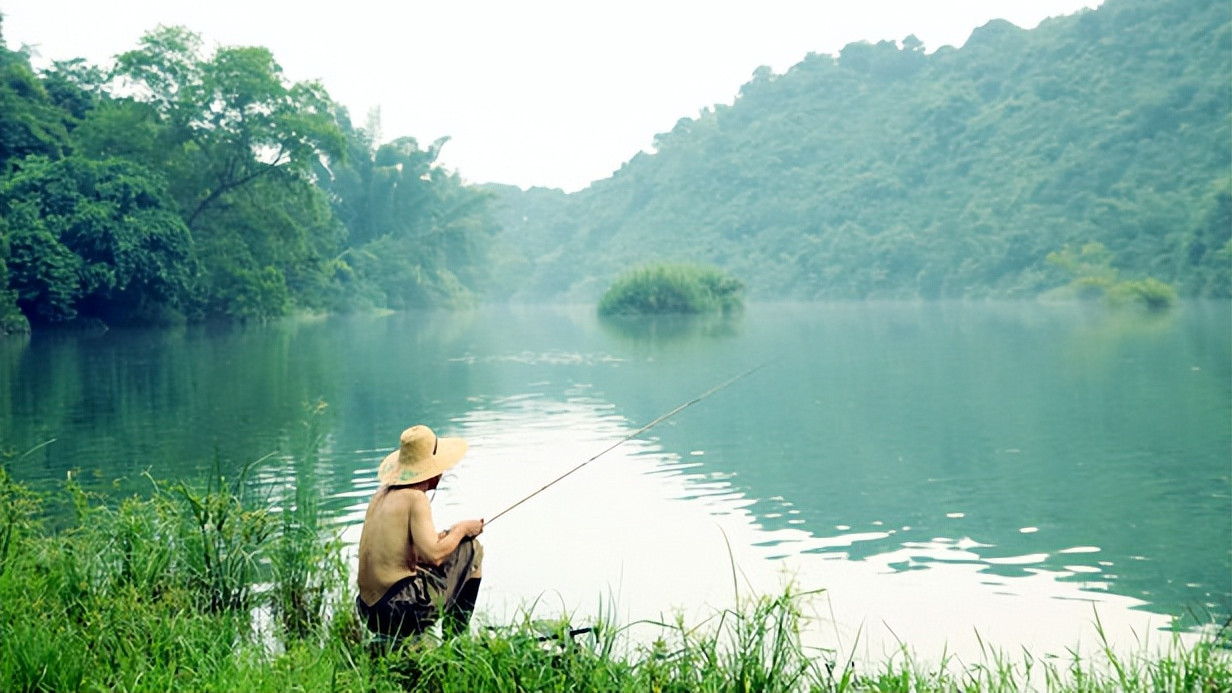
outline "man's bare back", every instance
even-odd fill
[[[478,536],[483,530],[483,520],[466,520],[439,534],[432,520],[430,504],[424,489],[416,486],[383,487],[376,492],[367,509],[358,549],[358,585],[362,600],[371,607],[398,581],[414,574],[421,560],[437,565],[451,554],[464,538]]]
[[[358,584],[361,597],[366,604],[371,605],[377,602],[393,584],[404,578],[414,574],[417,562],[411,537],[409,520],[411,499],[417,494],[425,499],[423,492],[410,489],[390,491],[388,487],[383,487],[374,495],[367,508],[358,550]]]

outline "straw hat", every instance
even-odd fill
[[[467,442],[460,438],[439,438],[428,426],[416,425],[401,432],[399,449],[385,457],[378,470],[378,479],[382,484],[403,485],[425,481],[441,474],[455,465],[464,455],[468,448]]]

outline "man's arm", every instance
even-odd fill
[[[410,534],[418,555],[423,560],[434,565],[439,565],[454,552],[465,537],[477,537],[483,530],[483,520],[465,520],[442,532],[438,533],[433,522],[430,504],[425,494],[419,492],[412,494],[409,514]]]

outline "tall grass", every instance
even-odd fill
[[[293,459],[293,480],[285,489],[281,498],[280,525],[275,546],[270,556],[273,575],[272,608],[284,633],[292,639],[310,639],[319,634],[326,621],[328,611],[339,601],[339,587],[347,579],[348,571],[342,560],[342,546],[340,533],[323,529],[319,508],[320,492],[317,476],[320,449],[324,442],[323,420],[326,404],[318,403],[309,410],[303,426],[302,438],[294,448],[303,451]]]
[[[256,631],[254,613],[277,613],[288,637],[278,650],[291,653],[293,641],[318,634],[316,645],[326,638],[323,619],[327,595],[341,594],[345,587],[337,536],[319,532],[313,477],[302,469],[315,465],[316,449],[303,451],[295,462],[301,473],[280,497],[267,485],[254,483],[253,473],[273,459],[270,455],[244,465],[230,478],[216,459],[215,472],[201,483],[151,481],[148,494],[113,502],[85,490],[70,476],[62,488],[75,517],[67,528],[51,531],[42,526],[37,510],[43,499],[13,479],[0,465],[0,635],[5,646],[0,654],[0,690],[183,689],[246,689],[254,668],[262,669],[275,659],[269,641]],[[305,442],[317,443],[310,432]]]
[[[201,485],[152,483],[149,495],[112,502],[87,492],[70,479],[63,489],[77,517],[67,529],[49,530],[38,518],[42,498],[14,480],[0,464],[0,690],[312,691],[973,691],[1232,691],[1232,638],[1225,623],[1194,644],[1179,638],[1127,655],[1107,644],[1095,654],[1010,655],[987,646],[979,662],[921,661],[904,645],[900,654],[881,662],[859,662],[842,653],[809,649],[800,640],[811,592],[749,597],[695,625],[681,619],[620,625],[605,615],[587,632],[570,634],[568,619],[545,623],[528,612],[508,626],[477,628],[474,635],[446,638],[431,636],[392,648],[367,638],[348,603],[352,597],[336,533],[321,531],[315,484],[321,436],[318,417],[310,418],[290,484],[263,492],[244,482],[268,458],[253,463],[231,479],[217,473]],[[273,634],[254,627],[262,612],[276,615]]]
[[[166,518],[166,529],[172,536],[154,538],[166,541],[172,551],[164,573],[174,576],[183,575],[194,593],[200,597],[208,610],[248,611],[254,604],[254,589],[260,580],[265,548],[276,528],[268,508],[268,493],[249,483],[249,474],[270,455],[242,466],[235,478],[229,479],[221,472],[220,463],[215,461],[215,472],[201,489],[181,481],[170,487],[174,498],[165,498],[163,493],[155,493],[155,501],[169,501],[156,505]],[[176,521],[184,517],[175,511],[182,508],[188,510],[190,529],[186,536],[174,534],[179,528]],[[172,563],[177,558],[183,563]]]
[[[632,269],[619,277],[599,300],[598,311],[601,316],[679,314],[693,314],[717,312],[727,313],[739,310],[743,305],[743,283],[717,268],[690,264],[656,264]]]
[[[16,544],[20,544],[31,532],[36,527],[42,504],[39,496],[11,478],[5,465],[0,463],[0,578],[2,578],[9,563],[9,558]]]

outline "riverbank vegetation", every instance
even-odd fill
[[[9,51],[0,32],[0,330],[17,331],[29,324],[163,324],[205,319],[262,320],[297,311],[342,311],[376,307],[448,306],[474,301],[481,238],[493,232],[484,203],[488,196],[435,163],[445,139],[424,147],[408,136],[381,141],[379,113],[372,113],[360,128],[318,83],[289,81],[269,50],[258,47],[223,47],[207,51],[201,37],[182,27],[158,27],[106,67],[77,60],[59,61],[35,72],[28,49]]]
[[[1232,38],[1232,8],[1216,0],[1107,0],[1098,8],[1048,20],[1030,32],[998,20],[976,30],[965,45],[928,51],[916,37],[849,44],[835,55],[811,54],[782,74],[758,67],[731,104],[716,104],[680,121],[608,178],[576,193],[469,183],[437,162],[448,137],[428,143],[382,133],[378,111],[357,122],[319,83],[290,81],[270,51],[257,45],[207,48],[201,37],[184,27],[156,27],[105,66],[66,59],[35,68],[31,49],[9,50],[0,24],[0,333],[41,325],[169,324],[201,320],[264,320],[295,312],[460,306],[480,301],[597,301],[605,278],[648,262],[698,261],[742,278],[756,299],[1035,297],[1073,281],[1048,255],[1100,243],[1124,284],[1107,294],[1161,308],[1169,297],[1232,297],[1232,139],[1226,53]]]
[[[1137,305],[1155,311],[1166,310],[1178,300],[1175,288],[1151,277],[1137,280],[1123,280],[1119,278],[1119,272],[1112,264],[1112,254],[1101,243],[1089,243],[1077,250],[1068,246],[1061,251],[1048,254],[1045,260],[1073,279],[1067,284],[1048,293],[1053,298],[1101,299],[1114,306]]]
[[[632,269],[618,277],[600,299],[597,310],[601,316],[727,313],[743,308],[743,283],[715,267],[681,263],[677,264],[660,263]]]
[[[728,691],[1015,691],[1029,688],[1052,691],[1212,691],[1232,688],[1227,627],[1192,645],[1177,638],[1163,649],[1125,656],[1106,646],[1102,652],[1058,658],[1028,651],[1016,656],[990,651],[981,662],[926,662],[913,658],[906,643],[900,655],[883,662],[854,661],[848,654],[805,647],[800,636],[808,594],[755,595],[701,623],[594,623],[590,632],[569,635],[567,623],[537,621],[529,611],[514,623],[498,627],[476,625],[470,635],[443,641],[434,636],[394,648],[366,636],[351,607],[352,592],[337,530],[317,514],[313,453],[253,462],[232,478],[219,474],[200,484],[154,481],[145,496],[111,499],[88,491],[71,476],[59,491],[38,495],[0,468],[0,681],[0,690],[265,691],[305,690],[426,691],[589,690]],[[630,626],[655,629],[656,638],[627,639]],[[66,504],[69,518],[46,515],[47,504]],[[281,473],[270,474],[267,465],[282,464]],[[310,427],[305,442],[320,443]]]

